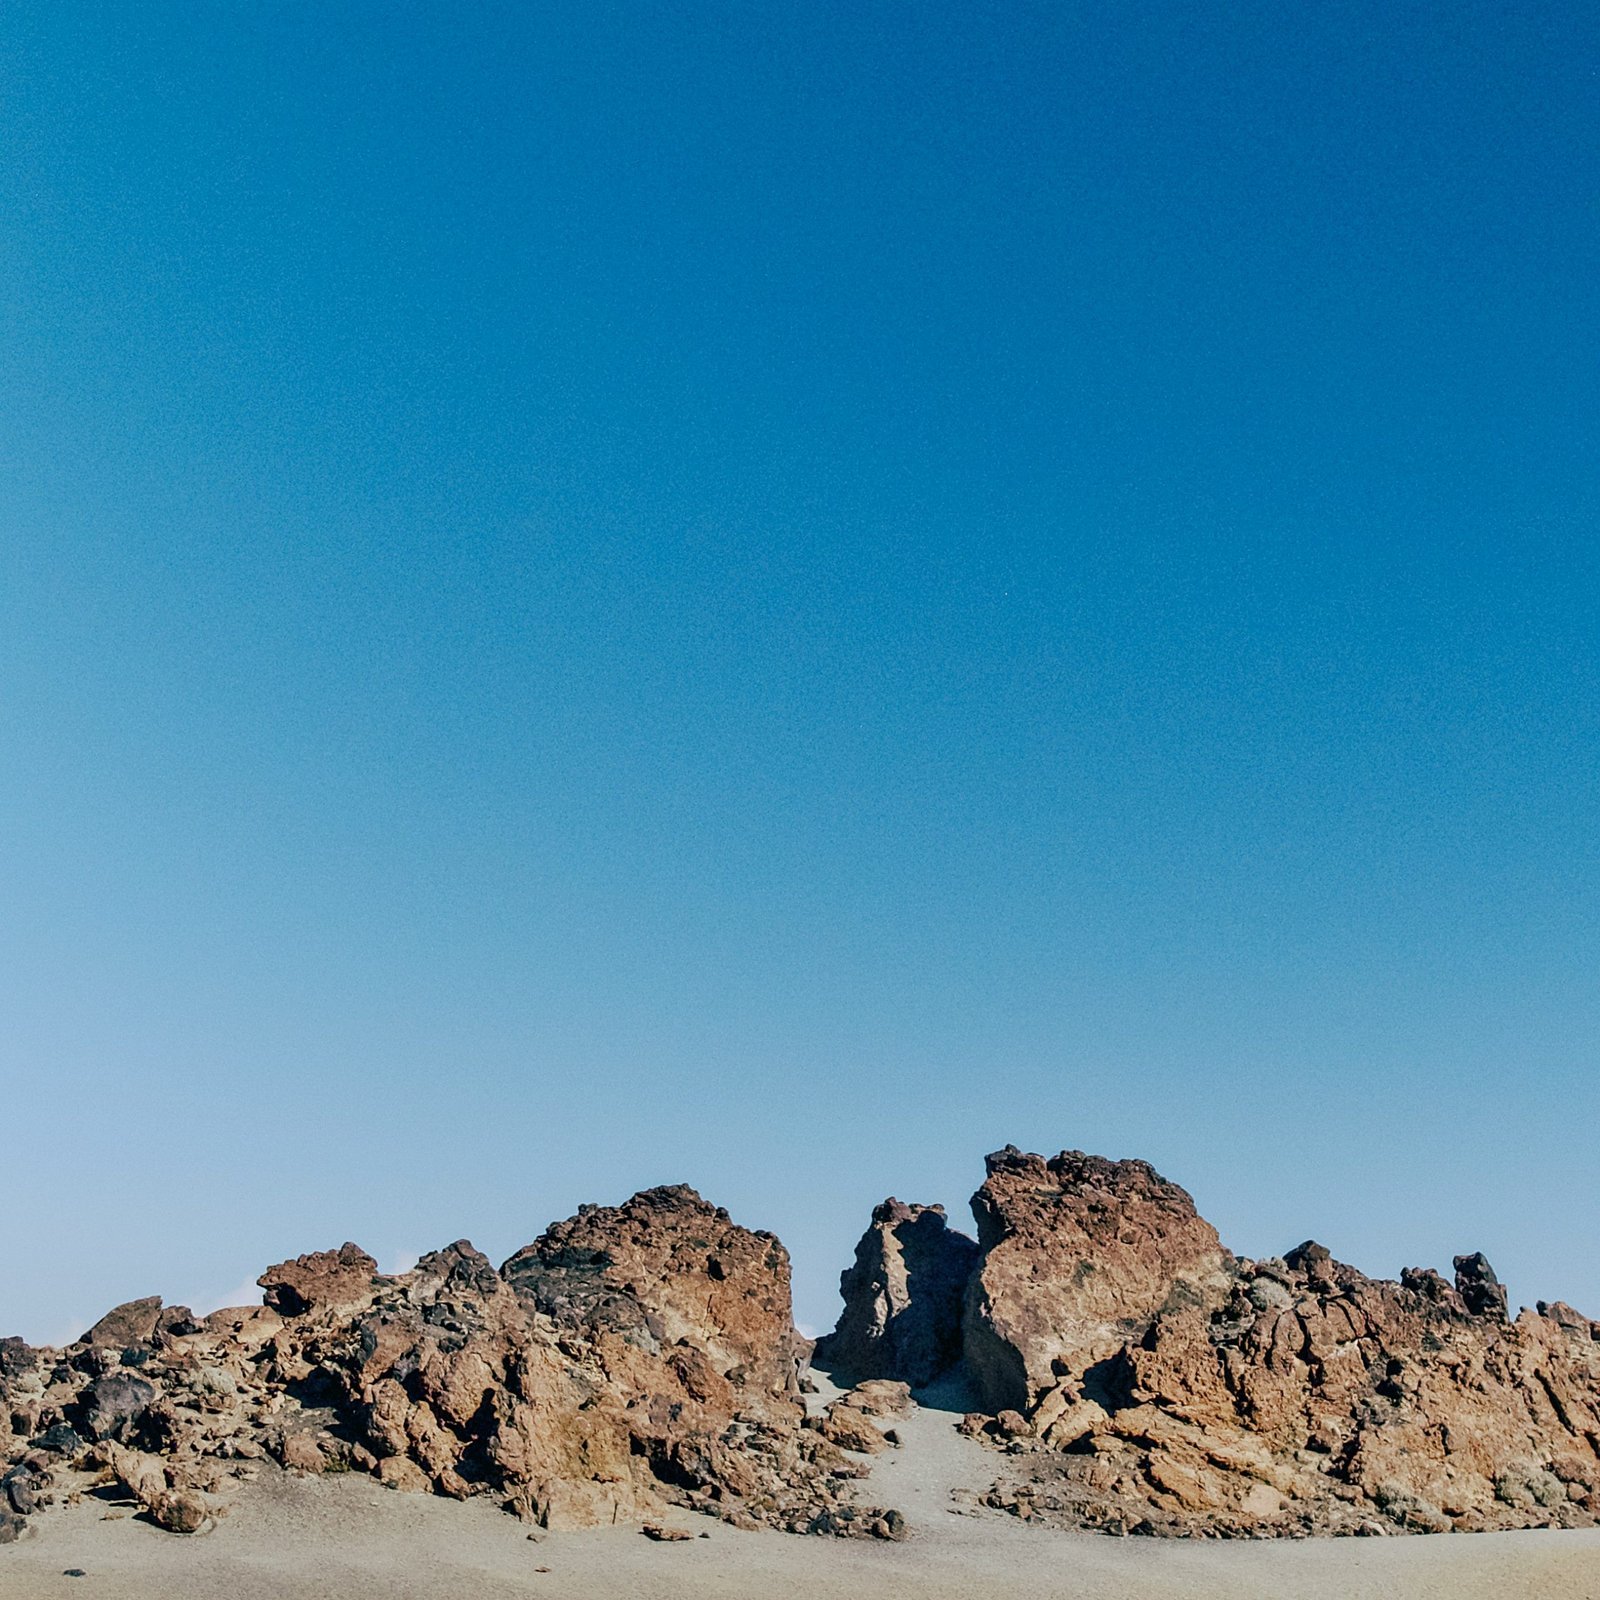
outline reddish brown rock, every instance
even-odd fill
[[[358,1305],[370,1295],[377,1272],[377,1261],[349,1241],[335,1251],[315,1252],[272,1267],[258,1279],[267,1306],[285,1317],[297,1317],[316,1310],[331,1310]]]
[[[906,1205],[891,1197],[874,1210],[871,1224],[856,1247],[854,1264],[841,1275],[840,1290],[845,1306],[834,1332],[818,1343],[817,1362],[852,1379],[885,1378],[925,1386],[960,1359],[962,1348],[961,1322],[964,1293],[979,1253],[975,1241],[948,1228],[942,1206]]]
[[[269,1306],[165,1320],[156,1301],[97,1324],[106,1345],[83,1343],[57,1356],[7,1344],[0,1415],[24,1431],[0,1434],[0,1470],[35,1457],[30,1440],[53,1442],[69,1471],[106,1472],[155,1522],[179,1532],[199,1527],[243,1461],[301,1473],[363,1469],[393,1488],[464,1498],[487,1493],[519,1517],[554,1529],[638,1521],[678,1505],[747,1526],[830,1531],[825,1514],[847,1507],[859,1469],[817,1430],[805,1427],[797,1374],[808,1348],[791,1322],[788,1257],[774,1236],[743,1229],[687,1188],[649,1190],[617,1208],[586,1207],[511,1259],[503,1276],[465,1240],[426,1256],[406,1275],[380,1276],[371,1257],[352,1245],[282,1263],[261,1276]],[[882,1512],[839,1518],[837,1532],[894,1534]],[[33,1505],[30,1477],[15,1476],[6,1495]],[[897,1404],[901,1390],[888,1384],[870,1402]],[[88,1446],[69,1424],[75,1420],[99,1441]],[[126,1340],[139,1343],[124,1367]]]
[[[644,1191],[616,1209],[588,1206],[509,1259],[501,1269],[505,1280],[528,1302],[562,1326],[611,1333],[651,1353],[686,1346],[704,1355],[712,1370],[759,1394],[794,1397],[807,1348],[792,1326],[788,1255],[774,1235],[739,1228],[722,1208],[707,1204],[693,1189],[679,1185]]]
[[[1028,1410],[1065,1378],[1091,1391],[1115,1378],[1103,1365],[1162,1312],[1187,1304],[1211,1304],[1227,1289],[1230,1257],[1187,1193],[1139,1161],[1115,1161],[1068,1151],[1049,1161],[1009,1148],[987,1158],[987,1179],[972,1200],[983,1258],[967,1293],[963,1344],[970,1374],[990,1408]]]

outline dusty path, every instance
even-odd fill
[[[916,1533],[906,1545],[884,1545],[738,1531],[686,1515],[675,1520],[711,1537],[679,1544],[654,1544],[630,1529],[527,1540],[524,1528],[489,1504],[392,1494],[366,1478],[270,1479],[248,1489],[212,1533],[180,1539],[128,1518],[102,1522],[107,1507],[93,1501],[38,1517],[26,1541],[0,1550],[0,1600],[473,1600],[545,1595],[565,1600],[1101,1600],[1544,1600],[1600,1600],[1600,1533],[1535,1533],[1235,1544],[1118,1539],[1029,1528],[1000,1513],[951,1514],[951,1490],[982,1491],[993,1478],[994,1456],[954,1432],[961,1396],[946,1395],[951,1411],[925,1407],[897,1424],[905,1447],[879,1459],[865,1497],[903,1509]]]

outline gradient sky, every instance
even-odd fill
[[[10,4],[0,31],[0,1150],[0,1331],[59,1339],[136,1293],[217,1305],[274,1259],[354,1238],[389,1265],[465,1234],[499,1259],[581,1203],[681,1180],[790,1244],[802,1323],[831,1324],[837,1275],[877,1199],[942,1200],[962,1219],[985,1152],[1002,1144],[1144,1156],[1187,1187],[1237,1250],[1272,1254],[1310,1235],[1375,1274],[1485,1249],[1520,1301],[1563,1297],[1600,1314],[1597,543],[1600,394],[1600,12],[1579,5],[979,4],[50,4]]]

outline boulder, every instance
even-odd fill
[[[147,1343],[154,1335],[161,1318],[163,1303],[158,1295],[121,1304],[108,1312],[79,1338],[79,1343],[98,1347],[120,1349]]]
[[[84,1390],[79,1400],[77,1427],[83,1436],[91,1440],[113,1439],[126,1441],[156,1398],[156,1390],[150,1382],[128,1370],[117,1370],[97,1379]]]
[[[17,1378],[33,1370],[38,1363],[38,1353],[19,1337],[0,1338],[0,1384],[8,1379]]]
[[[1457,1255],[1453,1261],[1456,1289],[1470,1314],[1505,1320],[1507,1313],[1507,1293],[1487,1259],[1480,1251],[1469,1255]]]
[[[840,1291],[845,1304],[834,1332],[818,1342],[817,1362],[852,1378],[888,1378],[919,1387],[930,1383],[961,1358],[963,1297],[978,1255],[977,1242],[949,1228],[942,1206],[907,1205],[891,1197],[873,1210],[872,1221],[856,1247],[854,1263],[840,1277]]]
[[[1105,1365],[1163,1311],[1185,1304],[1213,1305],[1227,1289],[1231,1259],[1211,1225],[1199,1217],[1190,1196],[1142,1161],[1115,1161],[1068,1151],[1048,1161],[1010,1146],[986,1159],[987,1177],[972,1201],[982,1258],[965,1294],[963,1342],[969,1372],[989,1409],[1026,1411],[1066,1377],[1092,1398],[1115,1376]]]
[[[327,1310],[358,1306],[371,1295],[377,1273],[377,1262],[353,1243],[347,1242],[336,1251],[313,1252],[269,1268],[257,1281],[264,1291],[265,1304],[283,1317],[299,1317],[316,1310]]]
[[[532,1307],[564,1326],[592,1333],[610,1333],[649,1353],[685,1346],[703,1354],[712,1370],[759,1394],[794,1398],[798,1393],[798,1374],[808,1349],[792,1325],[788,1253],[773,1234],[744,1229],[685,1185],[643,1190],[619,1208],[586,1206],[513,1256],[501,1268],[503,1279]]]

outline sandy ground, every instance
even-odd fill
[[[1046,1600],[1096,1596],[1123,1600],[1412,1600],[1600,1600],[1600,1531],[1256,1543],[1198,1543],[1110,1538],[1029,1528],[1000,1513],[953,1514],[951,1490],[983,1490],[994,1477],[995,1457],[953,1431],[957,1412],[925,1407],[897,1425],[906,1445],[878,1462],[862,1498],[903,1509],[915,1535],[901,1546],[743,1532],[685,1514],[671,1520],[711,1536],[685,1543],[654,1544],[630,1528],[529,1540],[523,1527],[491,1505],[394,1494],[361,1477],[302,1480],[273,1476],[247,1488],[213,1531],[185,1540],[127,1517],[105,1522],[106,1505],[92,1500],[37,1517],[24,1541],[0,1550],[0,1600],[58,1596],[103,1600],[490,1600],[531,1595],[573,1600]]]

